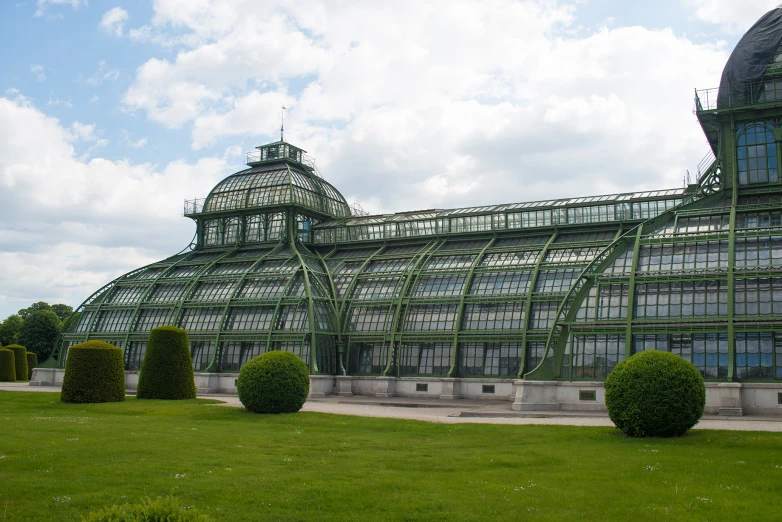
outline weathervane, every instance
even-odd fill
[[[284,141],[284,112],[286,108],[283,104],[281,107],[281,130],[280,128],[281,133],[281,137],[280,141]]]

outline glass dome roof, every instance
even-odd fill
[[[282,205],[299,205],[332,217],[346,217],[351,215],[349,206],[344,197],[330,184],[312,172],[306,166],[286,161],[278,161],[273,163],[257,165],[229,176],[216,185],[209,194],[204,204],[203,212],[211,212]]]

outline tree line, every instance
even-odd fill
[[[25,347],[29,351],[37,354],[39,361],[43,362],[49,357],[53,349],[64,322],[73,312],[72,307],[64,304],[57,304],[51,305],[45,302],[41,301],[20,310],[6,318],[0,325],[0,346],[7,346],[13,344],[18,344]]]

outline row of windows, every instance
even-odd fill
[[[637,319],[695,318],[727,316],[727,281],[691,281],[684,282],[636,284],[635,315]],[[735,312],[737,316],[763,316],[782,315],[782,279],[737,279],[735,294]],[[520,301],[506,303],[469,303],[465,305],[462,329],[486,331],[523,329],[524,320],[523,308]],[[577,317],[581,320],[615,320],[627,318],[629,285],[601,285],[591,290]],[[447,331],[455,329],[457,304],[441,305],[410,305],[404,324],[407,331]],[[224,328],[228,330],[267,330],[274,306],[260,307],[231,308]],[[389,312],[387,307],[359,307],[351,309],[348,331],[361,332],[383,332],[389,329]],[[180,323],[184,329],[203,331],[218,330],[223,307],[185,308]],[[526,283],[519,273],[502,274],[476,274],[473,287],[498,293],[496,284],[506,285],[501,292],[510,293],[510,285],[526,291]],[[133,318],[134,309],[102,311],[92,330],[101,332],[128,331]],[[535,302],[531,308],[529,328],[548,329],[552,326],[558,302]],[[172,309],[141,309],[133,331],[146,331],[170,322]],[[357,298],[384,297],[398,284],[396,279],[361,280],[356,291]],[[464,275],[453,276],[434,276],[422,284],[420,293],[446,292],[452,285],[449,278],[455,278],[462,284]],[[305,329],[304,316],[288,319],[288,307],[283,307],[277,329]],[[282,291],[283,280],[270,279],[247,282],[255,291],[261,282]],[[74,331],[87,332],[94,315],[85,311]],[[323,311],[317,320],[322,330],[331,330],[329,312]]]
[[[684,358],[694,364],[706,379],[727,378],[728,360],[728,336],[723,333],[705,334],[650,334],[633,336],[632,354],[647,350],[669,351]],[[568,343],[562,369],[563,375],[578,379],[604,379],[617,363],[626,357],[625,335],[596,334],[592,335],[573,335]],[[734,364],[738,380],[767,380],[782,379],[782,333],[736,333]],[[469,342],[459,344],[457,374],[463,377],[495,376],[502,377],[515,377],[521,369],[522,345],[518,342]],[[408,342],[399,346],[400,375],[420,375],[445,376],[450,368],[453,344],[448,342],[424,343]],[[381,374],[388,363],[388,345],[379,342],[355,343],[351,348],[349,372],[361,374]],[[221,343],[220,371],[238,371],[243,364],[266,350],[266,343],[255,341],[230,341]],[[195,371],[205,371],[214,359],[215,344],[211,341],[191,341],[191,354]],[[127,370],[139,370],[148,344],[145,340],[130,342],[125,352],[125,365]],[[290,351],[307,361],[309,354],[309,343],[305,341],[277,342],[273,343],[273,349]],[[529,342],[527,349],[526,372],[534,369],[542,358],[545,342]],[[333,351],[333,343],[324,343],[318,347],[328,357],[327,352]],[[114,345],[122,346],[122,341],[112,341]]]
[[[452,343],[402,343],[399,349],[399,372],[401,376],[427,375],[436,376],[445,376],[450,368],[452,351]]]
[[[351,349],[348,368],[350,373],[355,374],[373,374],[377,375],[382,373],[388,363],[388,345],[381,342],[375,343],[356,343]]]
[[[171,323],[173,309],[141,309],[132,329],[131,325],[135,309],[102,310],[92,331],[99,332],[126,332],[131,331],[142,332]],[[230,331],[248,331],[269,330],[276,306],[230,307],[223,329]],[[224,311],[224,307],[207,307],[203,308],[184,308],[179,321],[179,327],[189,331],[214,331],[219,330]],[[308,315],[306,302],[298,305],[285,305],[280,307],[274,330],[306,330],[308,326],[307,319]],[[330,312],[324,303],[318,301],[312,306],[316,312],[316,325],[320,330],[332,331]],[[74,332],[87,332],[95,313],[86,311],[81,317]]]
[[[711,269],[726,268],[728,264],[728,241],[712,241],[670,245],[642,245],[639,252],[638,267],[639,272],[677,271],[693,269]]]
[[[285,228],[285,215],[281,213],[268,214],[249,216],[245,218],[244,227],[244,238],[242,239],[242,229],[240,219],[235,217],[209,220],[205,221],[203,235],[205,246],[233,245],[240,241],[247,243],[279,240],[284,236]]]
[[[633,337],[633,353],[651,349],[670,351],[693,363],[705,379],[719,379],[727,377],[728,367],[728,334],[711,333],[707,334],[654,335],[638,335]],[[567,377],[572,369],[572,378],[581,379],[604,379],[618,362],[623,361],[626,355],[625,335],[597,334],[599,335],[572,335],[568,342],[563,360],[562,375]],[[753,364],[754,374],[761,374],[761,365],[756,363],[759,359],[744,357],[739,357],[738,349],[739,339],[743,343],[742,354],[757,353],[766,348],[760,348],[760,337],[767,334],[736,334],[737,354],[736,358],[737,368],[742,364],[749,369],[748,362]],[[741,378],[748,378],[750,374],[749,370],[740,373]],[[769,375],[774,373],[768,370]]]
[[[725,240],[708,242],[686,243],[671,245],[642,245],[639,252],[638,271],[643,272],[678,271],[697,269],[725,269],[728,265],[728,244]],[[737,238],[735,244],[735,267],[740,268],[751,268],[782,265],[782,237],[772,236],[760,238]],[[632,247],[625,251],[606,269],[604,273],[629,273],[632,269]]]
[[[540,210],[502,214],[488,214],[476,216],[443,217],[403,222],[388,222],[371,224],[342,226],[316,230],[314,237],[316,243],[328,243],[424,236],[448,233],[457,233],[541,227],[569,224],[583,224],[632,219],[648,219],[654,217],[679,204],[680,199],[665,200]]]
[[[289,281],[288,277],[246,280],[236,295],[237,299],[260,299],[277,298],[283,295],[285,288]],[[194,289],[187,299],[193,301],[225,301],[233,296],[237,281],[202,281],[196,285]],[[184,283],[178,284],[161,284],[156,286],[145,301],[154,302],[164,302],[177,301],[184,298],[188,285]],[[111,304],[134,304],[141,301],[149,286],[121,286],[107,302]],[[296,280],[290,285],[289,296],[304,295],[302,278],[298,275]],[[219,273],[223,275],[232,273],[230,269]]]
[[[504,295],[523,294],[528,293],[532,272],[509,272],[505,273],[478,273],[474,275],[468,295]],[[467,277],[467,273],[442,275],[426,274],[419,276],[410,295],[418,297],[449,297],[460,296],[463,292]],[[352,295],[352,299],[380,299],[396,297],[401,289],[401,280],[397,278],[362,278],[357,281]],[[582,272],[578,269],[567,269],[563,270],[540,270],[535,288],[536,293],[560,293],[568,291]],[[352,278],[336,277],[335,284],[339,290],[339,297],[343,295]]]
[[[218,362],[219,371],[226,372],[237,372],[244,363],[266,351],[267,344],[263,342],[241,342],[232,341],[221,343],[221,356]],[[206,371],[211,364],[215,354],[215,343],[211,341],[191,341],[191,353],[193,369],[197,371]],[[129,371],[136,371],[140,369],[148,345],[147,341],[134,341],[129,343],[124,355],[125,359],[125,369]],[[272,343],[273,350],[289,351],[295,354],[307,362],[309,357],[309,341],[276,341]],[[117,345],[116,340],[111,343]]]
[[[635,316],[639,319],[680,318],[692,318],[715,317],[727,315],[728,294],[726,281],[696,281],[691,282],[640,284],[636,286],[636,299]]]
[[[525,319],[523,303],[518,301],[505,303],[486,303],[466,304],[464,308],[462,330],[469,331],[518,330],[524,329]],[[457,323],[458,304],[439,304],[435,305],[409,305],[404,322],[404,331],[454,331]],[[350,309],[347,325],[347,332],[390,332],[391,309],[387,306],[355,306]],[[559,304],[554,302],[532,302],[529,328],[537,330],[551,328]]]
[[[459,346],[459,375],[464,377],[483,376],[516,377],[520,369],[522,357],[522,343],[516,342],[493,342],[489,343],[464,343]]]
[[[598,247],[590,247],[586,248],[580,248],[564,249],[550,250],[543,261],[553,263],[586,263],[591,261],[599,255],[603,249]]]
[[[472,342],[459,344],[457,375],[461,377],[516,377],[521,369],[521,362],[523,355],[521,342]],[[400,347],[401,375],[446,375],[450,365],[450,351],[453,345],[449,343],[405,343]],[[381,374],[388,364],[389,346],[381,342],[364,342],[351,345],[348,371],[352,374]],[[539,363],[545,344],[540,342],[529,342],[527,354],[527,370],[531,369]]]

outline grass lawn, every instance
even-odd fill
[[[218,520],[569,520],[769,520],[782,514],[782,433],[695,431],[680,439],[631,439],[610,428],[478,425],[448,425],[308,413],[272,416],[251,415],[240,409],[216,406],[207,401],[145,401],[130,399],[124,403],[77,405],[59,403],[59,393],[0,392],[0,521],[75,520],[96,507],[167,495]]]

